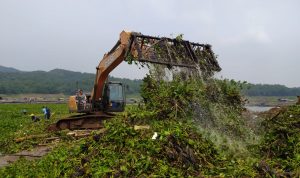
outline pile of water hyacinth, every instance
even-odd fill
[[[1,175],[15,177],[44,177],[48,176],[61,177],[65,176],[70,177],[160,177],[168,176],[187,177],[218,176],[222,177],[239,176],[253,177],[280,176],[293,177],[299,175],[299,106],[291,106],[284,109],[275,117],[274,116],[264,119],[262,123],[258,123],[264,131],[255,133],[247,124],[247,119],[243,115],[243,100],[239,93],[241,84],[235,81],[210,79],[206,80],[189,78],[185,80],[176,77],[171,81],[157,80],[149,74],[144,80],[142,87],[141,95],[144,101],[138,105],[128,106],[125,112],[105,122],[106,131],[100,133],[96,131],[89,137],[78,139],[65,139],[60,143],[47,155],[40,159],[31,161],[22,159],[4,168],[0,169]],[[139,127],[144,129],[135,129]],[[60,135],[64,135],[61,131]]]

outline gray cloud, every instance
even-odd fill
[[[300,13],[298,9],[300,2],[295,0],[280,1],[276,0],[267,0],[263,1],[257,0],[246,1],[234,0],[221,1],[213,0],[208,1],[190,0],[185,1],[173,0],[147,0],[109,1],[89,0],[85,1],[79,0],[0,0],[0,65],[9,66],[24,70],[50,70],[54,68],[61,68],[85,72],[93,72],[104,54],[114,45],[123,29],[137,31],[148,35],[171,36],[183,33],[185,39],[196,42],[212,44],[223,70],[219,75],[229,78],[256,83],[273,83],[284,84],[288,86],[300,86],[300,70],[296,70],[300,64],[299,60],[300,26],[299,21]],[[139,70],[135,67],[122,64],[111,74],[118,77],[141,78],[145,75],[146,70]]]

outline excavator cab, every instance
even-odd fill
[[[70,113],[74,112],[81,113],[89,113],[95,111],[116,112],[123,112],[125,108],[126,103],[125,94],[125,89],[123,84],[119,82],[109,82],[105,84],[103,93],[103,97],[100,101],[101,103],[99,104],[103,107],[93,107],[92,104],[91,95],[89,94],[78,94],[78,93],[74,96],[70,96],[68,105],[69,107],[69,111]],[[101,109],[99,111],[99,108],[103,108]]]
[[[104,90],[104,94],[103,98],[104,102],[103,101],[104,106],[104,110],[107,112],[123,112],[125,108],[126,101],[125,96],[125,91],[124,86],[122,83],[118,82],[109,82],[105,85]]]

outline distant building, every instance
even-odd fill
[[[278,101],[281,102],[293,102],[295,100],[284,98],[279,98]]]
[[[281,102],[287,102],[289,100],[284,98],[279,98],[278,101]]]

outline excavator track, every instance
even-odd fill
[[[48,128],[49,131],[55,131],[69,129],[69,130],[82,129],[96,129],[103,128],[103,120],[109,119],[114,117],[114,114],[110,113],[98,112],[94,112],[96,113],[90,113],[81,115],[77,115],[62,119],[53,124],[51,124]]]

